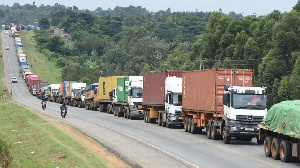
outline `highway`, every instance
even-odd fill
[[[150,124],[146,123],[142,120],[131,120],[98,111],[89,111],[75,107],[68,107],[68,115],[62,120],[59,109],[60,104],[51,102],[47,102],[47,108],[43,111],[41,107],[41,100],[35,97],[30,94],[24,80],[18,77],[19,67],[14,44],[14,39],[2,31],[2,43],[5,79],[8,90],[14,91],[12,96],[15,101],[68,124],[94,139],[113,153],[128,163],[133,167],[158,168],[209,167],[241,167],[245,168],[262,167],[267,168],[276,167],[291,168],[300,166],[300,163],[284,163],[280,161],[265,157],[264,152],[263,145],[258,145],[255,138],[250,142],[232,140],[231,144],[225,144],[220,140],[213,140],[207,139],[205,132],[201,134],[189,134],[178,128],[169,129],[164,127],[160,127],[156,124]],[[15,75],[18,79],[18,83],[11,83],[11,79]],[[5,50],[6,45],[10,47],[10,50]]]

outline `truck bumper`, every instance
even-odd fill
[[[141,110],[137,110],[139,111],[132,111],[130,112],[130,116],[136,118],[143,118],[144,116],[143,111]]]
[[[173,116],[168,116],[168,121],[169,119],[168,123],[169,121],[169,125],[176,126],[183,126],[184,124],[183,119],[182,121],[182,116],[180,115],[177,115]]]
[[[240,136],[255,137],[259,137],[259,127],[255,124],[243,123],[231,120],[230,119],[228,127],[229,132],[229,136],[234,136],[232,137]]]

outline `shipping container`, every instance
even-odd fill
[[[168,77],[173,77],[171,76],[178,77],[182,77],[182,71],[162,71],[160,72],[151,72],[143,75],[143,105],[155,105],[162,106],[164,105],[165,97],[165,79]]]
[[[117,87],[116,89],[117,93],[117,102],[121,102],[128,103],[128,91],[129,83],[129,79],[128,77],[126,78],[118,78],[117,81]]]
[[[253,86],[253,78],[254,78],[252,70],[236,69],[211,69],[207,70],[195,71],[187,72],[183,73],[183,101],[182,108],[187,110],[202,111],[213,113],[223,113],[223,101],[224,87],[226,83],[232,86],[246,86],[250,87]]]
[[[115,88],[117,87],[117,78],[123,78],[126,76],[112,76],[108,77],[103,77],[99,78],[99,101],[109,101],[110,99],[109,93]]]

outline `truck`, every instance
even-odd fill
[[[271,157],[276,160],[280,159],[283,162],[291,162],[295,161],[300,158],[300,100],[293,100],[289,101],[284,101],[280,103],[274,105],[269,109],[265,118],[259,125],[259,136],[260,140],[264,141],[264,151],[266,157]]]
[[[56,99],[54,99],[58,96],[55,96],[59,94],[57,94],[60,87],[60,84],[50,84],[48,87],[49,92],[47,93],[49,94],[48,97],[49,101],[54,102],[56,102]]]
[[[14,34],[13,34],[15,38],[20,38],[20,36],[19,31],[14,31]]]
[[[29,91],[32,95],[36,96],[37,89],[36,91],[36,89],[38,84],[40,80],[38,79],[32,79],[34,80],[30,80],[29,87]]]
[[[167,127],[178,126],[183,126],[182,118],[181,113],[181,103],[182,91],[181,93],[182,85],[182,71],[162,71],[160,72],[151,72],[143,75],[143,101],[142,103],[143,107],[144,121],[148,123],[153,123],[157,122],[159,126]]]
[[[123,78],[118,78],[117,81],[117,86],[113,91],[111,94],[111,100],[113,100],[113,103],[108,105],[108,112],[113,111],[115,116],[123,116],[128,119],[143,118],[142,105],[143,83],[143,76],[131,76]]]
[[[72,103],[73,107],[77,107],[81,108],[83,107],[84,99],[84,94],[85,94],[84,90],[86,86],[86,83],[72,83],[72,94],[71,105]]]
[[[99,111],[102,112],[107,112],[108,108],[107,107],[112,104],[113,100],[110,99],[110,92],[112,92],[115,87],[116,89],[117,85],[117,79],[119,78],[123,78],[126,76],[110,76],[108,77],[100,77],[99,79],[98,96],[99,100],[98,103]],[[97,111],[97,108],[96,109]]]
[[[25,80],[25,81],[27,85],[28,87],[30,82],[30,81],[35,79],[39,80],[39,76],[35,75],[28,75],[28,76]]]
[[[49,90],[48,86],[45,86],[41,88],[40,91],[40,96],[37,98],[47,101],[48,99]]]
[[[27,60],[25,59],[23,59],[19,61],[20,63],[19,64],[20,66],[25,65],[27,65]]]
[[[98,83],[94,83],[92,84],[91,84],[85,87],[85,100],[84,105],[86,110],[92,110],[96,111],[98,107],[98,103],[99,99],[98,94],[98,88],[99,84]]]
[[[30,71],[26,72],[25,72],[23,76],[25,81],[25,79],[26,79],[28,75],[32,75],[34,74]]]
[[[264,142],[259,139],[259,129],[257,125],[259,123],[263,120],[267,113],[266,100],[266,88],[262,87],[253,87],[253,79],[254,77],[253,70],[249,69],[206,69],[208,70],[193,71],[183,73],[182,96],[182,115],[184,123],[184,132],[195,133],[200,132],[206,127],[207,138],[215,140],[222,139],[225,144],[229,144],[232,136],[233,137],[238,140],[250,141],[254,138],[257,138],[257,143],[260,144]]]
[[[86,86],[86,83],[79,83],[75,81],[64,81],[60,83],[60,93],[58,98],[58,102],[62,104],[63,103],[65,103],[67,105],[73,105],[72,102],[73,97],[74,99],[74,92],[80,90]]]
[[[37,98],[42,99],[42,95],[43,97],[42,93],[43,94],[41,91],[42,88],[48,85],[48,82],[47,81],[43,81],[41,80],[37,83],[36,88],[36,97],[39,97]]]

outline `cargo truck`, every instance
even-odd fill
[[[117,86],[117,79],[119,78],[123,78],[126,76],[112,76],[108,77],[101,77],[99,78],[98,95],[99,100],[98,103],[99,111],[102,112],[107,112],[109,105],[111,105],[113,101],[110,98],[110,92],[112,92],[114,88],[118,87]]]
[[[25,81],[27,85],[28,87],[30,82],[30,81],[35,79],[38,80],[39,80],[39,76],[35,75],[28,75],[28,76],[25,80]]]
[[[98,85],[99,87],[98,83],[94,83],[85,87],[85,100],[84,105],[86,110],[97,110],[98,106],[98,100],[99,102],[98,93]]]
[[[48,99],[48,93],[49,89],[48,91],[48,86],[44,86],[46,87],[42,87],[40,90],[40,96],[37,98],[47,101]]]
[[[42,99],[42,98],[41,95],[42,97],[41,89],[49,84],[47,83],[49,82],[40,80],[36,86],[36,97],[39,97],[37,98]]]
[[[72,101],[74,97],[74,92],[80,90],[86,86],[86,83],[80,83],[73,81],[63,81],[65,82],[61,82],[60,87],[60,93],[58,98],[58,102],[62,104],[63,103],[65,103],[67,105],[73,105],[72,102]]]
[[[276,104],[269,109],[267,115],[261,124],[258,125],[260,129],[259,130],[259,136],[260,140],[264,141],[264,149],[266,157],[271,157],[276,160],[279,159],[283,162],[288,162],[295,161],[300,158],[300,100],[296,100],[292,101],[286,101]]]
[[[25,59],[23,59],[19,61],[19,65],[22,66],[23,65],[27,65],[27,60]]]
[[[77,107],[81,108],[83,107],[84,99],[84,90],[86,86],[86,83],[72,83],[72,101],[71,99],[73,107]]]
[[[183,75],[183,82],[182,89],[183,93],[182,104],[182,113],[184,124],[184,129],[186,132],[195,133],[200,132],[206,127],[207,137],[214,140],[219,139],[223,139],[224,144],[229,144],[231,140],[231,137],[233,137],[247,141],[251,141],[253,138],[257,138],[257,143],[264,143],[258,139],[259,131],[257,124],[263,120],[267,112],[266,103],[266,90],[262,87],[253,87],[253,70],[241,69],[210,69],[205,70],[186,72]]]
[[[34,80],[30,80],[29,87],[29,92],[33,95],[35,96],[36,94],[36,87],[38,83],[40,80],[36,79],[32,79]]]
[[[143,108],[144,120],[145,122],[154,123],[158,120],[158,125],[163,126],[171,127],[172,126],[183,126],[181,111],[181,107],[182,91],[181,93],[182,85],[182,71],[162,71],[160,72],[154,72],[148,73],[143,75],[143,104],[142,102]]]
[[[113,103],[108,105],[108,110],[107,110],[109,113],[111,108],[115,116],[123,116],[128,119],[143,118],[142,105],[143,83],[143,76],[128,76],[130,77],[122,78],[118,78],[117,81],[117,87],[111,93],[111,98],[113,101]]]
[[[48,86],[49,93],[48,98],[50,102],[56,102],[56,99],[54,99],[58,96],[55,96],[59,94],[57,94],[60,87],[60,84],[52,84]]]

